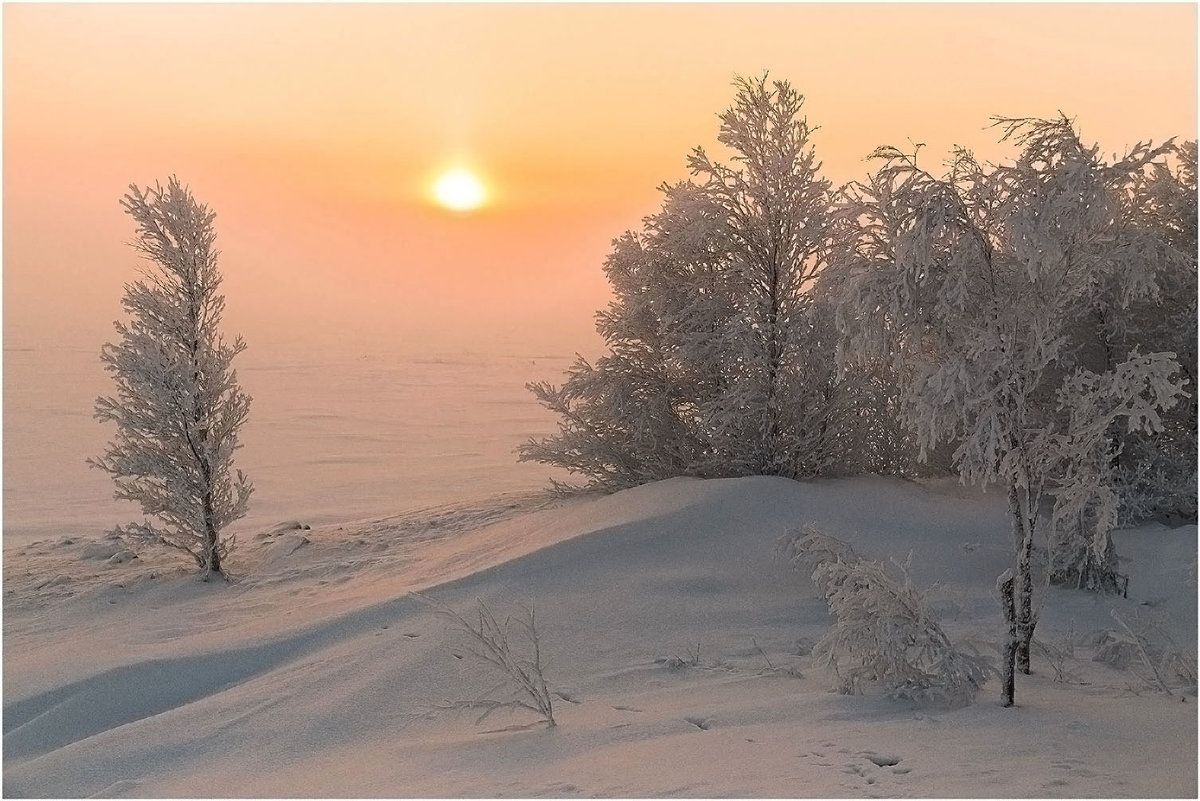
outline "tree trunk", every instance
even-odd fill
[[[204,528],[203,533],[204,576],[206,580],[212,572],[223,576],[223,569],[219,547],[220,542],[213,499],[213,467],[209,462],[207,446],[210,431],[207,426],[200,426],[204,418],[203,410],[198,401],[203,378],[198,366],[202,342],[198,334],[203,329],[198,301],[194,301],[190,311],[197,335],[192,339],[191,348],[194,393],[192,414],[193,422],[197,427],[198,446],[193,451],[197,459],[203,484],[202,507]]]
[[[1030,657],[1031,643],[1036,623],[1032,607],[1033,581],[1031,561],[1037,510],[1028,508],[1030,502],[1026,498],[1026,514],[1023,521],[1024,533],[1021,549],[1018,555],[1018,567],[1019,585],[1017,589],[1019,638],[1017,658],[1017,667],[1026,675],[1031,674],[1031,661]]]
[[[997,580],[997,587],[1007,628],[1007,634],[1001,663],[1002,685],[1002,703],[1006,708],[1015,705],[1015,666],[1018,647],[1018,636],[1013,573],[1009,568]]]
[[[1021,522],[1022,516],[1018,500],[1017,488],[1014,486],[1009,488],[1008,497],[1009,511],[1013,543],[1014,553],[1019,553],[1023,539],[1023,528]]]
[[[1016,657],[1017,668],[1027,675],[1031,673],[1030,649],[1036,623],[1032,607],[1033,582],[1031,562],[1037,511],[1031,503],[1026,490],[1023,499],[1017,489],[1013,487],[1010,491],[1010,512],[1013,517],[1014,533],[1018,535],[1016,556],[1015,617],[1018,635]]]
[[[220,558],[218,531],[215,526],[211,489],[203,496],[203,508],[205,528],[205,566],[206,574],[213,573],[222,574],[221,556]]]
[[[779,318],[782,304],[780,283],[782,270],[779,253],[781,243],[772,236],[768,265],[769,279],[768,302],[765,336],[767,367],[765,410],[760,474],[775,475],[783,474],[779,443],[779,419],[778,386],[782,348],[780,341]]]
[[[1036,623],[1032,610],[1032,578],[1028,563],[1028,554],[1024,557],[1025,565],[1023,569],[1019,594],[1019,637],[1017,657],[1017,664],[1022,673],[1027,675],[1031,674],[1031,644]]]
[[[759,474],[776,475],[781,473],[781,463],[778,445],[779,425],[778,396],[779,350],[777,316],[777,298],[771,297],[772,305],[767,314],[766,335],[766,346],[767,372],[765,389],[766,393],[763,424]]]

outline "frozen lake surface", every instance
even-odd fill
[[[280,355],[250,348],[238,358],[239,382],[254,399],[236,464],[249,475],[256,488],[248,516],[233,526],[234,531],[254,531],[288,518],[317,523],[383,516],[414,509],[545,487],[550,476],[565,477],[546,466],[517,463],[514,449],[527,438],[555,431],[555,417],[537,405],[523,384],[533,380],[559,380],[572,357],[534,354]],[[92,420],[94,398],[112,391],[112,382],[99,363],[99,349],[44,348],[4,349],[3,472],[3,530],[6,543],[60,534],[96,535],[114,525],[141,517],[135,505],[113,501],[111,479],[84,464],[87,457],[99,454],[116,428]]]

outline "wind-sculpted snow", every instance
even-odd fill
[[[1054,590],[1039,630],[1051,644],[1077,633],[1069,669],[1088,684],[1058,682],[1038,654],[1018,709],[1001,709],[987,686],[973,707],[954,710],[827,693],[834,681],[805,655],[832,622],[815,586],[774,555],[780,536],[806,521],[820,525],[872,560],[912,557],[913,581],[938,587],[927,596],[948,636],[992,653],[1004,633],[990,582],[1006,563],[1010,538],[1002,499],[954,488],[953,494],[892,480],[864,479],[800,484],[780,478],[678,479],[603,497],[545,500],[511,498],[340,526],[280,527],[243,543],[243,570],[231,585],[204,584],[149,557],[113,565],[76,558],[84,542],[42,549],[71,555],[50,570],[73,570],[66,582],[47,587],[24,571],[52,564],[10,550],[5,559],[4,791],[9,796],[594,796],[1101,795],[1194,795],[1195,698],[1157,694],[1129,670],[1093,661],[1084,636],[1115,626],[1097,596]],[[412,590],[463,613],[481,599],[494,611],[533,604],[558,726],[551,732],[528,727],[532,716],[423,716],[436,705],[483,696],[494,680],[456,650],[461,642]],[[1183,650],[1194,647],[1195,595],[1186,561],[1196,528],[1139,530],[1119,543],[1135,562],[1129,599],[1110,599],[1126,621],[1151,600]],[[1029,746],[1002,752],[997,743],[1027,742]]]
[[[286,646],[272,645],[247,648],[169,660],[151,660],[109,670],[4,707],[4,755],[6,760],[17,761],[41,755],[95,735],[187,704],[220,691],[279,665],[293,649]]]

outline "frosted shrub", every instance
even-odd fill
[[[860,693],[865,682],[880,682],[889,697],[963,705],[971,703],[990,672],[984,659],[957,651],[931,616],[920,592],[914,588],[904,566],[900,565],[902,580],[894,579],[881,563],[860,559],[849,545],[810,525],[785,538],[780,549],[794,567],[808,571],[825,598],[837,622],[813,648],[813,660],[832,669],[838,680],[839,693]]]

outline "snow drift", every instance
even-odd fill
[[[155,552],[116,562],[82,555],[95,542],[69,536],[11,548],[5,554],[4,682],[4,794],[11,796],[664,796],[979,796],[1196,795],[1196,708],[1194,695],[1156,693],[1132,661],[1121,668],[1092,660],[1115,625],[1110,610],[1130,621],[1152,613],[1186,653],[1195,653],[1195,526],[1119,532],[1117,543],[1131,580],[1129,599],[1052,589],[1037,634],[1055,648],[1034,654],[1034,676],[1022,677],[1018,708],[1000,708],[996,682],[985,686],[976,705],[956,710],[831,692],[832,678],[811,666],[805,653],[830,625],[827,607],[810,580],[774,555],[780,536],[806,522],[820,525],[872,560],[912,557],[912,580],[927,588],[948,636],[992,656],[1004,632],[991,588],[1011,552],[1003,499],[953,487],[928,489],[895,480],[857,479],[800,484],[780,478],[676,479],[606,496],[547,503],[521,496],[341,526],[277,526],[240,545],[233,585],[203,584]],[[440,701],[476,698],[494,679],[457,651],[444,621],[408,594],[415,590],[463,612],[481,598],[498,615],[520,603],[535,605],[558,727],[527,727],[529,717],[422,715]]]

